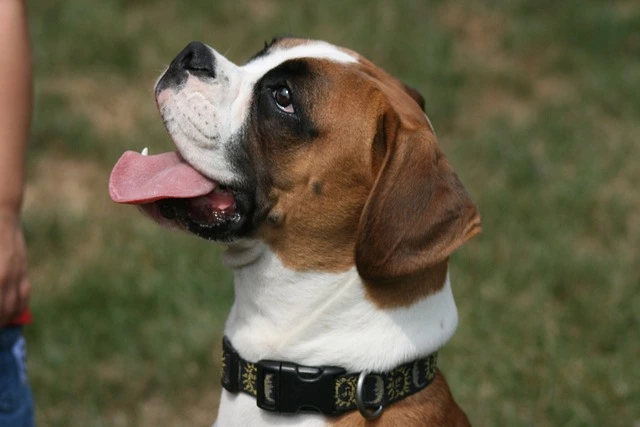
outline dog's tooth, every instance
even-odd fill
[[[146,147],[141,151],[141,155],[146,156],[148,155],[148,148]]]

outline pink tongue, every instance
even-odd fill
[[[217,183],[208,179],[195,170],[176,153],[172,152],[149,156],[144,156],[134,151],[127,151],[121,157],[112,170],[109,183],[109,192],[112,200],[118,203],[137,204],[148,203],[167,198],[193,198],[207,195],[217,188]],[[219,200],[220,204],[227,204],[228,200]],[[220,198],[213,194],[212,199]]]

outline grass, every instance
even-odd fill
[[[287,33],[326,40],[356,49],[421,91],[443,147],[482,212],[484,233],[453,256],[452,278],[461,318],[458,332],[439,357],[455,397],[476,425],[635,426],[640,422],[640,339],[640,259],[640,147],[635,140],[640,129],[640,8],[632,1],[564,1],[496,0],[443,2],[396,1],[298,2],[243,0],[218,2],[64,0],[53,3],[29,2],[36,69],[36,104],[29,162],[29,183],[24,218],[30,253],[35,323],[27,328],[31,376],[40,426],[91,426],[210,425],[216,411],[219,388],[218,352],[222,326],[232,299],[230,274],[217,264],[218,248],[189,236],[162,231],[131,209],[110,203],[105,189],[110,168],[123,150],[149,146],[153,153],[172,147],[155,109],[150,89],[162,68],[191,40],[204,40],[240,63],[273,36]]]

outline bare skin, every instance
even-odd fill
[[[0,50],[0,326],[12,320],[26,309],[30,293],[30,284],[27,271],[27,252],[20,217],[24,188],[25,158],[32,108],[32,75],[25,3],[23,0],[0,0],[0,39],[2,46]]]

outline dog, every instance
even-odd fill
[[[226,246],[222,261],[234,272],[235,300],[226,323],[222,367],[222,393],[216,426],[467,426],[470,422],[454,400],[445,379],[436,366],[436,352],[452,337],[458,322],[448,271],[448,258],[453,251],[480,231],[480,215],[437,143],[420,94],[354,51],[325,42],[293,38],[276,38],[240,67],[204,43],[192,42],[181,51],[155,84],[155,100],[177,152],[152,155],[130,151],[124,153],[111,172],[109,191],[114,202],[137,205],[161,225],[181,229]]]

